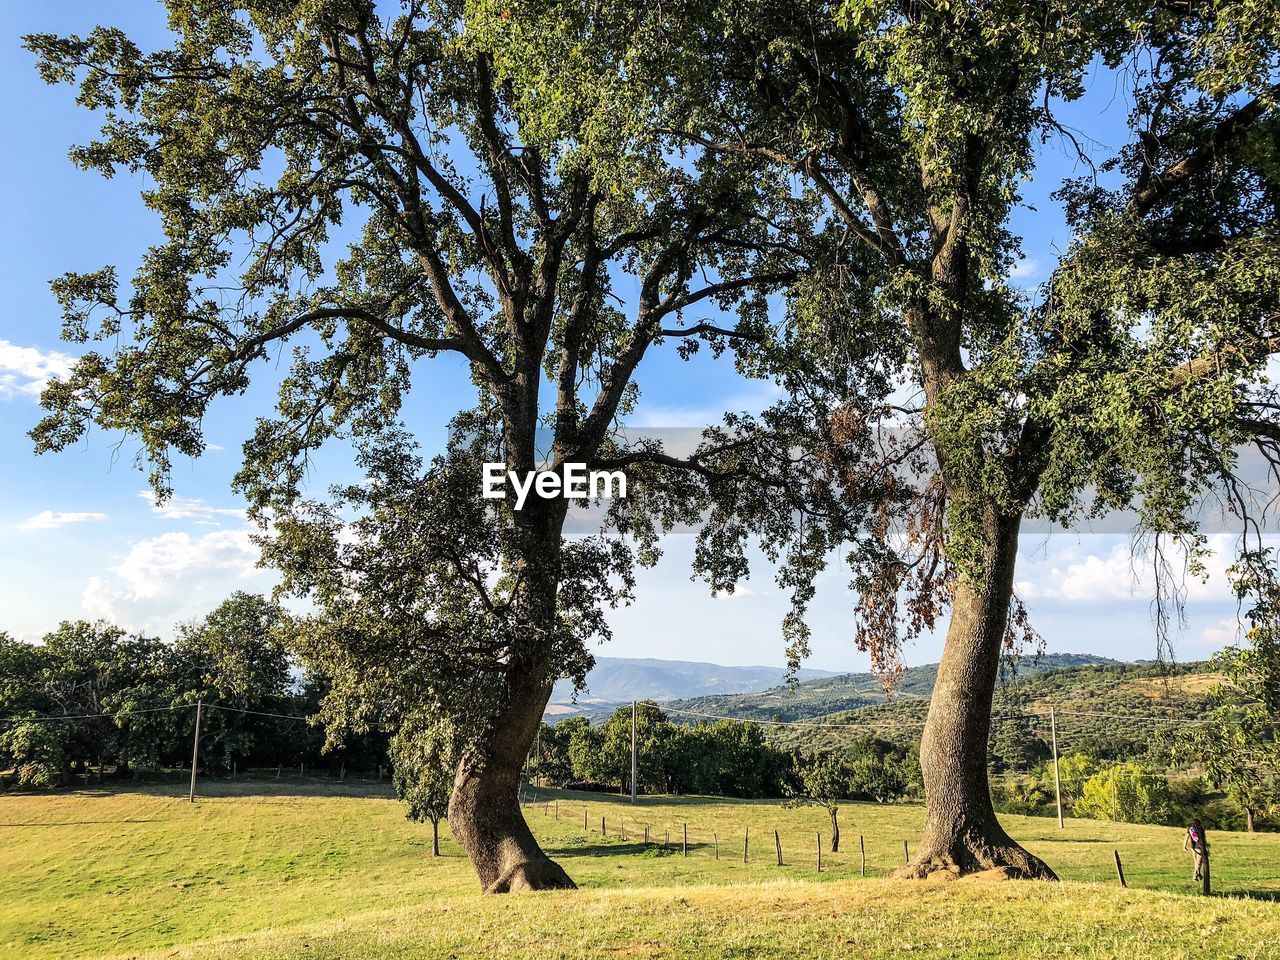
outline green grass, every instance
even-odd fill
[[[220,957],[591,957],[617,954],[672,957],[993,956],[1076,956],[1264,957],[1280,939],[1280,883],[1280,835],[1213,834],[1215,888],[1228,896],[1196,899],[1178,829],[1070,821],[1062,832],[1051,819],[1004,817],[1009,832],[1057,868],[1065,884],[909,883],[881,879],[903,860],[902,840],[915,844],[923,815],[919,807],[852,804],[842,808],[842,852],[823,854],[824,873],[815,873],[815,833],[828,834],[825,814],[816,808],[786,809],[775,803],[644,797],[635,809],[621,797],[542,792],[559,800],[560,820],[532,804],[527,815],[539,838],[584,889],[577,893],[508,898],[479,897],[474,874],[446,830],[441,859],[430,857],[430,828],[407,822],[397,801],[371,787],[209,783],[206,796],[192,806],[171,787],[0,798],[0,957],[60,958],[131,955],[157,949],[162,956]],[[1114,881],[1113,847],[1121,852],[1131,889],[1122,893]],[[647,823],[651,840],[672,839],[667,851],[636,842]],[[860,879],[859,834],[866,838],[868,880]],[[779,830],[786,866],[775,865],[773,830]],[[679,855],[682,825],[689,824],[689,857]],[[750,828],[750,862],[742,863],[743,828]],[[720,861],[714,858],[713,835],[719,835]],[[610,835],[598,835],[602,814]],[[583,832],[584,804],[591,833]]]

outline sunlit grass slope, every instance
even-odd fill
[[[1151,956],[1268,956],[1239,939],[1252,924],[1260,951],[1280,942],[1280,904],[1194,897],[1178,829],[1069,821],[1062,832],[1052,820],[1005,817],[1009,831],[1072,881],[1095,881],[1099,885],[907,884],[879,880],[903,861],[903,839],[914,845],[923,816],[920,808],[851,804],[842,809],[842,852],[823,852],[823,874],[815,871],[817,832],[828,842],[826,816],[816,808],[786,809],[776,802],[730,802],[705,799],[643,798],[635,809],[621,797],[545,792],[527,809],[530,822],[544,844],[585,890],[579,894],[514,898],[481,898],[471,869],[445,830],[444,857],[431,859],[429,827],[407,822],[397,801],[375,788],[259,783],[233,786],[212,783],[194,806],[173,788],[0,798],[0,958],[121,956],[249,935],[252,940],[187,947],[199,957],[592,956],[613,954],[727,957],[785,956],[789,944],[812,944],[812,956],[896,955],[887,939],[879,955],[870,946],[891,929],[900,950],[971,950],[961,956],[1000,956],[981,931],[1012,923],[1010,936],[1033,938],[1052,917],[1077,956],[1135,956],[1117,944],[1165,946]],[[1280,835],[1213,834],[1215,887],[1226,895],[1280,898]],[[1130,885],[1187,897],[1117,889],[1111,849],[1120,850]],[[639,843],[647,824],[651,841],[670,840],[666,851]],[[868,880],[862,880],[859,835],[865,838]],[[777,867],[773,830],[778,830],[785,866]],[[583,937],[600,937],[601,952],[585,950]],[[1089,923],[1101,924],[1106,937],[1087,936]],[[742,863],[744,830],[749,832],[748,863]],[[690,855],[679,853],[687,823]],[[1200,952],[1207,943],[1229,952]]]

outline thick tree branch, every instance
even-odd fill
[[[786,270],[742,277],[715,283],[691,292],[682,297],[669,297],[658,304],[663,316],[683,309],[693,304],[719,295],[736,292],[753,287],[770,287],[794,281],[800,276],[796,270]]]
[[[751,342],[763,342],[763,337],[758,334],[748,333],[704,322],[700,322],[690,328],[664,328],[658,331],[658,336],[676,338],[704,335],[710,335],[721,336],[726,338]]]
[[[1264,96],[1259,96],[1230,114],[1216,125],[1204,143],[1169,166],[1161,173],[1154,175],[1148,185],[1136,191],[1128,205],[1131,212],[1141,215],[1146,213],[1177,186],[1195,174],[1207,168],[1221,153],[1269,112],[1280,94],[1280,84],[1270,88]]]
[[[1168,371],[1166,385],[1169,390],[1177,390],[1195,381],[1219,374],[1224,365],[1261,355],[1272,355],[1280,353],[1280,336],[1276,336],[1254,341],[1247,344],[1248,350],[1234,344],[1226,344],[1216,350],[1201,355]]]

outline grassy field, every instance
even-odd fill
[[[205,958],[418,957],[692,957],[879,956],[1280,957],[1280,835],[1212,834],[1215,887],[1224,895],[1206,901],[1193,896],[1179,830],[1070,820],[1061,832],[1053,820],[1005,817],[1010,832],[1060,871],[1064,884],[906,883],[882,878],[903,860],[903,839],[915,843],[923,814],[919,808],[851,804],[842,809],[842,852],[823,854],[824,873],[815,872],[816,832],[829,830],[821,809],[785,809],[776,803],[644,797],[635,809],[621,798],[546,792],[527,811],[535,833],[584,889],[577,893],[511,898],[482,898],[469,866],[446,831],[443,858],[431,859],[429,828],[405,821],[400,805],[374,786],[209,783],[206,796],[192,806],[173,787],[0,798],[0,958],[51,958],[155,955]],[[1112,849],[1119,849],[1131,886],[1126,893],[1115,884]],[[668,850],[638,842],[647,824],[652,841],[671,837]],[[785,866],[776,866],[773,830],[779,831]],[[860,835],[866,839],[867,879],[861,879]],[[749,862],[742,863],[744,829],[750,831]],[[689,856],[679,854],[685,823],[689,832]]]

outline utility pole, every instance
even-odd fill
[[[631,803],[636,804],[637,798],[637,701],[633,700],[632,709],[631,732]]]
[[[200,739],[203,702],[198,700],[193,745],[192,766],[189,793],[189,801],[194,803],[197,778],[199,743]]]
[[[1053,705],[1050,706],[1052,752],[1055,781],[1055,791],[1058,821],[1059,828],[1064,829],[1063,813],[1060,781],[1058,748],[1056,736],[1056,717]]]

